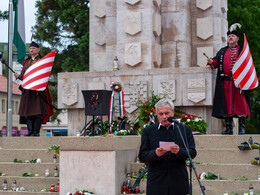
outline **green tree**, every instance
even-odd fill
[[[250,49],[254,62],[258,77],[259,79],[260,73],[260,37],[258,33],[260,32],[260,0],[245,0],[241,1],[233,0],[228,0],[228,20],[229,26],[235,23],[240,23],[243,27],[239,30],[240,34],[240,44],[244,43],[243,33],[245,33],[247,38]],[[260,113],[259,107],[260,97],[260,87],[259,87],[251,91],[252,99],[253,97],[251,116],[247,118],[246,133],[259,133],[260,123],[259,117]]]
[[[50,50],[55,48],[58,52],[56,55],[55,65],[53,68],[53,74],[64,71],[88,71],[89,67],[89,13],[88,0],[37,0],[36,3],[37,10],[36,17],[36,24],[33,28],[34,35],[34,39],[39,41],[48,43]]]

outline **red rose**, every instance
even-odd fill
[[[144,103],[145,108],[146,106],[148,105]]]
[[[181,115],[180,118],[183,119],[185,118],[185,115]]]
[[[191,114],[192,118],[196,118],[198,116],[192,115]]]

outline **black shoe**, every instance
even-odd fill
[[[221,133],[226,135],[227,134],[232,135],[233,133],[233,126],[232,125],[233,117],[225,117],[226,130],[225,130]]]
[[[239,133],[237,134],[241,135],[245,134],[245,129],[246,117],[239,117]]]
[[[33,132],[33,123],[32,118],[28,117],[26,117],[26,120],[28,132],[25,136],[32,136]]]
[[[233,134],[233,130],[229,130],[227,129],[223,131],[222,134],[227,135],[232,135]]]

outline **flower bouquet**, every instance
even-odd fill
[[[206,133],[208,124],[201,118],[194,115],[186,114],[185,115],[181,115],[179,121],[190,127],[192,131],[196,131],[200,132],[204,134]]]

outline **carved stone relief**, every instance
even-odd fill
[[[94,15],[100,18],[103,18],[106,14],[106,0],[95,0],[91,2],[94,3],[94,4],[93,8],[94,7],[93,11]]]
[[[201,67],[205,67],[207,63],[207,58],[202,54],[204,53],[209,57],[213,57],[213,47],[198,47],[197,50],[197,65]]]
[[[160,97],[163,97],[164,95],[174,101],[175,99],[175,80],[162,80],[164,81],[159,81],[158,84],[158,93]]]
[[[161,27],[162,29],[161,20],[161,15],[160,13],[156,11],[153,16],[153,33],[155,37],[159,37],[161,34]]]
[[[213,4],[212,0],[196,0],[196,7],[201,9],[204,10],[208,9],[209,8],[212,6],[213,6]]]
[[[141,30],[141,12],[130,12],[132,13],[128,13],[125,17],[125,24],[124,29],[125,27],[125,32],[131,35],[134,35],[140,32]]]
[[[94,34],[95,38],[95,43],[101,46],[105,44],[106,42],[106,38],[105,25],[96,25],[95,28],[95,36]]]
[[[62,103],[68,106],[70,106],[76,103],[77,103],[78,99],[78,84],[76,83],[65,83],[62,87]]]
[[[129,82],[125,82],[124,85],[125,109],[128,113],[130,113],[134,112],[137,108],[137,106],[136,105],[139,100],[144,101],[146,101],[148,97],[148,88],[147,81],[133,81]]]
[[[160,8],[161,4],[161,0],[153,0],[154,5],[158,8]]]
[[[153,53],[152,57],[153,59],[153,63],[156,67],[160,67],[161,65],[161,59],[162,61],[161,56],[161,45],[156,43],[154,44],[152,50],[153,48]]]
[[[134,5],[140,2],[142,0],[125,0],[125,2],[131,5]]]
[[[207,17],[205,18],[197,18],[197,27],[196,25],[197,32],[197,36],[202,39],[205,40],[211,37],[212,35],[213,37],[213,21],[212,17]]]
[[[188,79],[188,99],[193,102],[196,103],[197,103],[205,99],[206,95],[206,90],[205,79],[203,78],[201,79]]]
[[[141,62],[142,53],[141,52],[141,43],[130,43],[125,45],[125,63],[131,66],[134,66]]]

